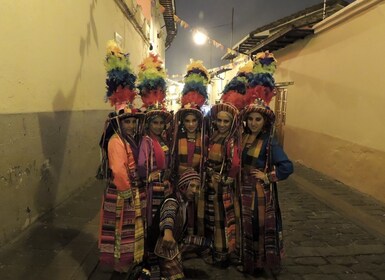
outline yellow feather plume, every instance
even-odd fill
[[[121,49],[118,45],[114,40],[109,40],[107,43],[107,48],[106,46],[107,53],[108,54],[106,55],[113,54],[118,57],[122,57],[123,55],[123,53]]]
[[[270,51],[266,51],[264,52],[260,52],[258,53],[254,56],[256,60],[263,58],[273,58],[274,62],[278,62],[277,61],[274,56],[273,53],[268,52]]]
[[[252,62],[251,60],[246,63],[246,64],[239,68],[238,73],[251,73],[253,69],[254,64],[253,61]]]
[[[198,69],[204,73],[205,73],[206,77],[208,77],[209,78],[210,76],[206,68],[201,60],[191,60],[191,62],[190,64],[186,66],[188,72],[194,69]]]

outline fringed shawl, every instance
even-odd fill
[[[192,151],[193,153],[189,150],[189,143],[187,137],[186,138],[184,134],[183,137],[179,138],[178,143],[178,154],[177,156],[179,161],[179,165],[183,167],[192,167],[196,170],[199,171],[199,167],[201,162],[202,152],[202,144],[201,133],[197,133]]]

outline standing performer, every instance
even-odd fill
[[[206,148],[205,128],[203,119],[204,117],[201,108],[205,103],[207,99],[207,85],[209,81],[209,74],[206,68],[203,66],[202,61],[193,61],[187,67],[187,73],[184,80],[185,84],[182,93],[181,103],[182,107],[176,114],[174,118],[174,132],[172,154],[172,166],[173,174],[179,177],[182,172],[189,168],[193,168],[197,173],[201,174]],[[189,217],[188,233],[192,235],[195,231],[196,209],[196,203],[194,198],[189,204],[187,213]]]
[[[170,174],[169,165],[170,160],[169,139],[166,128],[170,123],[172,119],[172,114],[165,109],[166,74],[162,66],[162,62],[157,55],[151,54],[143,62],[140,66],[140,70],[138,76],[139,83],[138,87],[146,110],[145,116],[144,133],[141,143],[138,162],[138,171],[140,176],[146,184],[146,198],[147,203],[146,216],[146,226],[150,227],[152,223],[152,219],[164,197],[171,193],[172,191],[169,181]]]
[[[162,66],[162,62],[157,55],[151,54],[143,62],[140,66],[138,77],[139,83],[138,87],[145,107],[146,107],[144,131],[140,147],[138,163],[138,172],[145,185],[146,207],[145,227],[146,241],[146,266],[151,270],[151,279],[156,279],[160,277],[160,273],[155,256],[148,249],[148,238],[153,218],[161,203],[167,195],[171,194],[172,190],[169,180],[170,176],[170,171],[169,166],[170,160],[169,139],[166,129],[172,119],[172,114],[165,109],[166,74]]]
[[[208,156],[205,162],[204,177],[204,187],[200,194],[198,205],[197,224],[198,222],[198,234],[213,239],[213,255],[204,257],[205,261],[209,263],[214,263],[225,268],[239,249],[239,228],[236,224],[236,215],[239,215],[239,204],[237,200],[238,191],[237,186],[240,164],[239,151],[239,145],[240,135],[238,118],[239,110],[236,108],[243,108],[243,95],[246,91],[246,86],[242,80],[234,79],[225,88],[221,103],[214,105],[211,109],[208,118],[209,135]]]
[[[107,98],[115,108],[115,112],[111,113],[103,135],[101,144],[102,152],[108,154],[108,164],[111,175],[108,179],[107,187],[103,196],[99,239],[100,257],[100,262],[102,266],[113,268],[116,272],[126,272],[135,265],[142,261],[144,252],[144,235],[143,220],[139,195],[139,180],[136,170],[135,154],[133,152],[131,144],[136,145],[134,138],[138,128],[140,115],[137,110],[132,104],[136,95],[135,84],[136,77],[131,70],[128,54],[124,54],[114,41],[109,40],[105,65],[107,72]]]
[[[272,85],[274,81],[270,72],[256,74],[253,80],[254,87],[249,90],[245,97],[246,102],[250,103],[243,112],[242,117],[246,124],[242,139],[242,169],[241,184],[242,226],[242,265],[237,269],[252,274],[264,268],[269,269],[279,268],[283,251],[282,234],[282,223],[280,209],[278,200],[277,181],[286,179],[293,171],[293,166],[283,150],[274,139],[274,124],[275,118],[274,113],[261,98],[265,98],[269,102],[274,95]],[[264,59],[265,67],[276,68],[270,64],[276,62],[270,54],[259,56]]]

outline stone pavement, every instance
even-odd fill
[[[95,181],[86,186],[76,195],[68,199],[60,205],[53,211],[40,219],[31,226],[15,240],[0,249],[0,279],[3,280],[38,280],[48,280],[87,279],[97,264],[97,236],[99,220],[99,212],[104,185],[97,181]]]
[[[281,273],[277,276],[266,273],[256,276],[243,275],[233,268],[221,269],[206,265],[201,259],[187,259],[185,272],[188,279],[290,279],[312,280],[357,279],[361,280],[378,279],[385,279],[385,204],[381,203],[315,171],[297,164],[293,175],[287,180],[279,184],[280,201],[283,216],[286,256]],[[65,202],[54,211],[32,226],[13,242],[0,249],[0,280],[32,279],[88,279],[93,280],[124,279],[124,275],[114,275],[110,272],[101,270],[97,265],[98,250],[96,246],[99,208],[103,185],[99,182],[93,182],[75,196]]]

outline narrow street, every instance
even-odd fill
[[[266,273],[254,277],[241,274],[235,268],[221,269],[206,265],[201,259],[191,259],[184,262],[187,279],[263,279],[312,280],[357,279],[362,280],[385,279],[385,205],[344,185],[303,166],[296,165],[295,173],[286,181],[279,184],[281,205],[284,224],[284,238],[286,249],[286,255],[281,273],[277,276]],[[41,280],[48,279],[86,279],[95,280],[124,279],[124,274],[119,277],[107,271],[102,271],[98,266],[97,232],[99,220],[98,214],[103,186],[99,181],[86,188],[77,196],[67,200],[53,212],[27,230],[18,240],[3,247],[0,253],[0,271],[1,279],[37,279]]]

